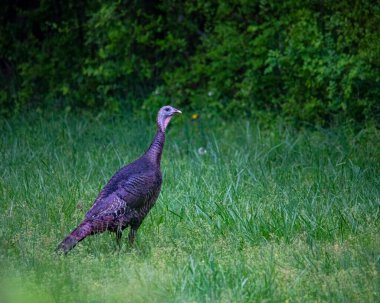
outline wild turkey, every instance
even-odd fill
[[[137,231],[145,217],[156,201],[160,192],[162,181],[162,177],[160,169],[160,162],[165,140],[165,131],[173,115],[177,114],[182,112],[170,106],[164,106],[159,111],[157,117],[157,131],[152,143],[145,153],[139,158],[128,165],[123,167],[115,174],[101,191],[80,225],[75,229],[57,246],[57,251],[66,253],[87,236],[103,232],[107,230],[116,233],[116,239],[119,246],[123,230],[130,225],[129,242],[133,244]]]

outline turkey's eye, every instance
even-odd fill
[[[167,113],[170,109],[171,108],[165,108],[165,110]]]

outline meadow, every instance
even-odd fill
[[[125,231],[121,250],[117,250],[114,234],[107,233],[87,238],[65,257],[55,255],[54,250],[58,244],[81,220],[99,191],[118,168],[140,156],[149,145],[155,131],[154,122],[125,117],[58,115],[40,115],[35,113],[0,122],[1,131],[0,194],[0,302],[6,302],[301,302],[380,302],[380,220],[380,132],[374,127],[368,126],[361,129],[342,125],[330,128],[305,127],[296,129],[280,120],[268,126],[249,119],[234,122],[191,120],[189,113],[173,121],[169,128],[162,163],[164,182],[159,199],[139,230],[135,247],[129,247]]]

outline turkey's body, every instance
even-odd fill
[[[162,182],[161,171],[147,159],[143,157],[124,167],[117,172],[99,194],[94,204],[85,216],[86,220],[94,221],[94,227],[98,227],[98,231],[102,231],[106,229],[112,231],[119,229],[123,229],[129,225],[134,226],[139,225],[151,208],[158,197]]]
[[[115,232],[118,244],[121,237],[122,231],[129,226],[131,227],[129,238],[130,243],[133,243],[137,230],[157,199],[161,190],[162,178],[160,167],[161,156],[165,140],[165,134],[158,120],[158,124],[159,128],[153,141],[149,148],[143,156],[116,172],[99,194],[90,210],[86,213],[85,218],[79,226],[70,233],[61,243],[57,248],[65,253],[70,250],[80,241],[90,235],[107,231]]]

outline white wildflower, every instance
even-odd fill
[[[198,154],[202,156],[206,154],[207,154],[207,150],[205,148],[201,147],[198,149]]]

